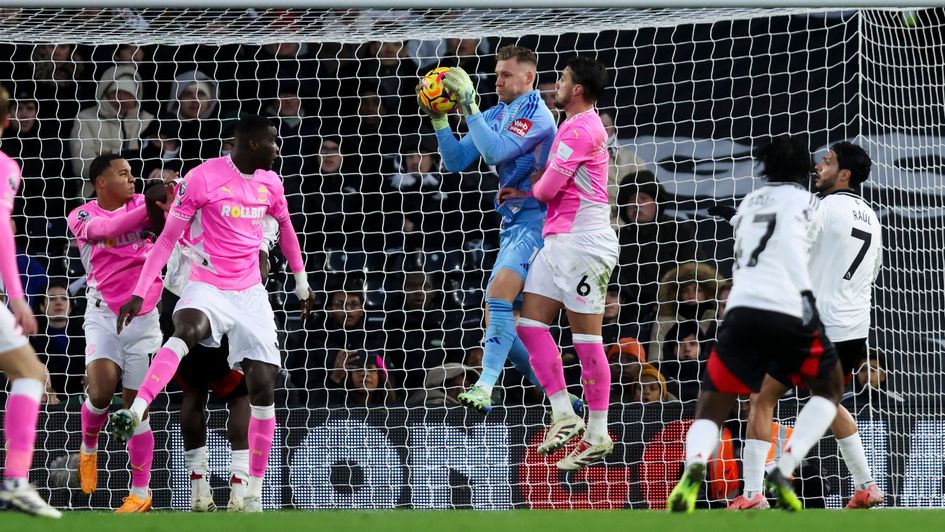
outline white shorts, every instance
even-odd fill
[[[619,243],[614,231],[609,229],[585,233],[570,233],[549,235],[530,268],[525,283],[524,292],[538,294],[560,302],[570,311],[583,314],[603,314],[607,288],[618,259]]]
[[[228,336],[229,346],[228,362],[231,368],[239,367],[239,363],[245,359],[256,360],[282,367],[274,316],[266,289],[260,284],[242,291],[225,291],[206,283],[191,281],[186,285],[174,311],[190,308],[200,310],[208,317],[211,327],[211,335],[199,343],[208,347],[218,347],[224,335]]]
[[[135,317],[118,335],[116,331],[117,317],[107,305],[99,300],[90,298],[86,309],[83,327],[86,338],[86,366],[99,359],[108,359],[118,365],[122,372],[122,388],[138,390],[149,368],[150,360],[149,356],[159,351],[163,340],[158,309],[153,309],[146,314]]]
[[[15,350],[29,344],[26,336],[22,334],[21,328],[16,322],[13,314],[9,310],[6,305],[0,302],[0,354]]]

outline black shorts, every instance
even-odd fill
[[[852,378],[853,371],[857,369],[857,364],[867,357],[867,338],[837,342],[833,344],[838,356],[844,375],[844,384],[848,385]],[[782,374],[771,374],[771,376],[779,381],[786,386],[791,387],[797,386],[803,384],[798,379]]]
[[[796,383],[802,382],[806,378],[824,378],[835,368],[838,358],[836,350],[823,333],[822,328],[812,329],[804,326],[801,319],[777,312],[739,307],[728,311],[719,330],[718,342],[710,354],[704,383],[705,389],[727,393],[746,394],[759,391],[765,374]]]
[[[207,393],[211,392],[220,397],[227,400],[248,395],[242,372],[230,368],[227,358],[229,353],[228,338],[224,336],[219,347],[211,348],[198,344],[181,360],[174,378],[185,390]],[[161,302],[161,325],[165,340],[170,337],[174,330],[172,316],[173,310],[179,298],[171,292],[164,290]]]

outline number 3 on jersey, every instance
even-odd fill
[[[755,267],[758,262],[760,254],[764,251],[776,227],[777,218],[776,213],[758,213],[752,219],[752,224],[764,224],[764,232],[751,252],[745,267]],[[738,237],[736,242],[735,261],[735,268],[742,267],[741,260],[743,253],[743,248],[746,238],[743,238],[741,228],[742,222],[740,219],[738,229]],[[757,231],[751,231],[752,234]]]

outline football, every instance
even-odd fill
[[[443,85],[442,81],[445,74],[449,71],[449,67],[438,67],[429,72],[421,78],[420,85],[421,87],[419,95],[423,104],[436,113],[447,113],[455,108],[457,101],[456,94],[451,91]]]

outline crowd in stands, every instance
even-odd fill
[[[19,263],[30,300],[42,319],[32,343],[49,370],[49,401],[64,401],[82,391],[84,344],[82,325],[84,274],[79,254],[66,229],[65,214],[89,198],[88,164],[105,151],[125,155],[141,185],[183,174],[204,160],[227,153],[234,120],[242,113],[261,113],[271,118],[280,136],[278,165],[321,309],[302,322],[281,258],[275,252],[269,285],[283,335],[288,400],[313,406],[378,407],[396,405],[452,406],[458,393],[476,380],[482,357],[482,289],[498,246],[498,219],[492,206],[498,180],[485,163],[451,174],[440,163],[429,122],[421,119],[413,91],[419,75],[436,66],[462,65],[472,76],[486,108],[495,103],[491,79],[497,42],[485,39],[445,39],[430,41],[248,45],[77,46],[68,44],[1,45],[0,78],[14,96],[12,120],[0,143],[0,148],[22,165],[24,180],[16,210]],[[612,401],[622,403],[695,401],[730,287],[718,241],[731,238],[731,229],[715,221],[707,236],[655,177],[653,168],[619,143],[614,110],[603,110],[611,158],[610,199],[622,253],[607,296],[603,335],[613,369]],[[539,404],[543,396],[510,368],[496,389],[505,405]],[[566,346],[563,358],[571,391],[580,395],[578,356]],[[549,65],[538,86],[551,108],[555,65]],[[570,345],[566,323],[554,328],[561,345]],[[880,383],[857,381],[860,389]]]

